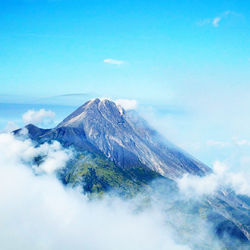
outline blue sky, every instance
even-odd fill
[[[131,88],[137,90],[132,94],[136,97],[162,98],[179,89],[201,88],[205,85],[210,85],[222,87],[232,84],[240,84],[245,85],[249,76],[248,70],[250,65],[250,45],[249,19],[250,3],[246,1],[138,1],[101,1],[53,0],[49,1],[29,0],[13,0],[0,2],[0,28],[1,32],[0,43],[0,81],[2,94],[14,94],[38,96],[44,96],[70,93],[95,92],[108,95],[131,95]],[[108,58],[125,61],[122,66],[104,64],[103,60]],[[217,25],[212,24],[215,18],[219,18]]]
[[[105,96],[113,98],[136,99],[141,106],[140,111],[165,135],[192,153],[209,163],[215,160],[221,155],[227,155],[229,149],[213,148],[209,154],[208,141],[232,142],[236,138],[250,140],[249,118],[250,98],[250,1],[189,1],[185,0],[175,1],[137,1],[57,0],[1,0],[0,8],[0,102],[20,102],[32,103],[33,101],[67,94],[86,93],[90,96]],[[159,107],[177,112],[158,112]],[[246,146],[242,152],[247,155],[250,151]],[[149,112],[148,105],[153,107]],[[6,116],[0,119],[6,121]],[[231,147],[230,152],[236,151]]]

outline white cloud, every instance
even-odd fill
[[[234,143],[239,146],[250,146],[250,141],[245,139],[237,139],[233,141],[235,142]]]
[[[107,59],[105,59],[104,62],[105,63],[117,65],[121,65],[125,63],[125,62],[121,60],[117,60],[109,58]]]
[[[198,176],[189,175],[185,175],[185,176],[178,180],[178,186],[181,192],[187,196],[188,197],[197,198],[199,200],[200,196],[207,195],[214,193],[218,187],[217,176],[213,174],[210,175],[202,178]]]
[[[136,100],[130,99],[119,99],[114,102],[118,105],[119,105],[126,110],[131,110],[136,109],[138,104]]]
[[[3,130],[2,132],[7,133],[11,132],[19,128],[19,126],[15,123],[11,121],[9,121],[6,126]]]
[[[164,192],[163,202],[156,196],[151,197],[152,201],[146,199],[146,203],[150,202],[151,205],[144,208],[141,204],[141,200],[145,205],[145,195],[137,197],[132,200],[125,200],[118,198],[104,196],[101,200],[90,199],[78,191],[65,187],[52,175],[55,170],[64,166],[69,158],[61,155],[63,152],[70,157],[67,150],[62,149],[59,143],[45,144],[35,148],[30,140],[17,140],[12,134],[0,134],[0,173],[2,177],[0,184],[0,249],[25,249],[29,250],[38,249],[52,250],[57,249],[65,250],[69,249],[102,250],[148,250],[159,249],[184,250],[193,249],[193,245],[203,246],[211,243],[210,249],[220,249],[214,235],[210,230],[210,226],[196,214],[188,214],[186,219],[186,208],[184,214],[180,213],[179,209],[175,210],[177,196],[171,201],[171,194]],[[32,171],[32,167],[38,173],[32,164],[32,159],[39,154],[45,154],[44,165],[39,165],[48,175],[35,176]],[[234,186],[240,185],[242,192],[248,188],[249,184],[245,182],[245,187],[240,184],[240,176],[234,179]],[[215,163],[215,169],[217,173],[223,172],[220,163]],[[212,181],[207,180],[206,185],[213,191],[211,187]],[[201,183],[197,186],[209,193]],[[26,235],[30,236],[28,241]]]
[[[208,25],[209,24],[215,27],[219,27],[219,25],[222,20],[223,19],[230,15],[236,16],[240,16],[241,15],[235,12],[231,11],[228,10],[228,11],[223,12],[222,14],[213,18],[210,18],[204,19],[198,22],[197,24],[200,26]]]
[[[219,26],[219,22],[220,22],[222,18],[220,17],[216,17],[212,20],[212,24],[214,27],[218,27]]]
[[[87,197],[76,190],[66,188],[52,175],[34,176],[30,166],[35,155],[42,153],[49,155],[45,159],[45,164],[51,165],[49,172],[65,165],[66,158],[56,155],[52,158],[59,159],[59,163],[55,161],[50,161],[50,154],[61,151],[59,144],[46,144],[34,149],[31,140],[21,141],[9,134],[0,134],[0,172],[2,177],[0,184],[0,219],[1,223],[0,249],[44,249],[49,250],[60,249],[64,250],[69,249],[122,250],[147,250],[158,249],[189,250],[189,247],[175,243],[171,231],[165,223],[161,210],[147,209],[134,211],[136,201],[125,201],[118,198],[106,198],[89,201]]]
[[[208,140],[206,144],[209,146],[215,146],[224,147],[231,146],[231,143],[230,142],[220,141],[212,140]]]
[[[73,154],[70,150],[63,149],[60,144],[56,141],[55,141],[51,144],[45,143],[35,149],[34,153],[37,155],[41,155],[46,156],[46,160],[39,165],[39,167],[32,167],[39,173],[44,172],[48,174],[51,174],[58,169],[65,167],[66,162],[71,158]]]
[[[32,110],[28,110],[27,112],[23,114],[22,118],[24,123],[27,124],[31,123],[34,124],[38,125],[40,124],[49,123],[53,122],[53,121],[55,117],[55,113],[49,110],[41,109],[38,111]]]
[[[30,165],[35,172],[40,173],[44,172],[50,174],[56,170],[65,166],[65,164],[72,156],[72,152],[69,150],[63,149],[60,144],[56,141],[50,144],[45,143],[38,147],[35,147],[30,139],[18,140],[11,134],[6,134],[2,133],[4,134],[0,134],[0,149],[1,155],[0,164],[4,164],[4,162],[9,162],[13,165],[19,165],[24,163]],[[37,156],[44,156],[45,159],[38,168],[33,162],[33,158]],[[8,145],[8,147],[5,146]]]
[[[224,163],[217,160],[213,165],[213,173],[204,177],[195,176],[191,175],[186,175],[182,178],[178,180],[178,186],[181,192],[188,196],[196,199],[200,196],[213,194],[217,190],[221,187],[230,187],[238,194],[246,195],[250,196],[250,186],[249,179],[250,177],[249,172],[242,172],[238,171],[237,173],[231,172],[228,170],[228,166]]]
[[[246,146],[250,146],[250,141],[246,139],[231,138],[233,139],[229,141],[222,141],[212,140],[208,140],[206,143],[207,145],[213,147],[213,146],[224,147],[230,147],[237,146],[241,147]]]

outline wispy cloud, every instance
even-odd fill
[[[223,141],[212,140],[208,140],[206,144],[209,146],[213,146],[224,147],[231,146],[231,142]]]
[[[104,59],[104,63],[112,64],[117,65],[121,65],[125,63],[125,61],[119,60],[108,58],[109,59]]]
[[[231,11],[228,10],[217,16],[212,18],[208,18],[201,20],[196,24],[200,25],[198,26],[211,25],[214,27],[219,27],[221,21],[227,17],[227,16],[231,15],[235,16],[239,16],[241,15],[235,12]]]
[[[210,140],[208,140],[206,144],[209,146],[225,147],[236,146],[250,146],[250,141],[246,139],[244,139],[232,138],[232,140],[226,141]]]
[[[5,128],[1,131],[0,130],[0,134],[2,132],[6,133],[11,132],[19,128],[19,127],[16,123],[12,121],[8,121],[8,122]]]
[[[216,17],[212,20],[212,24],[214,27],[218,27],[219,26],[219,22],[220,22],[222,18],[220,17]]]

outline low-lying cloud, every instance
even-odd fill
[[[108,195],[100,199],[90,199],[82,193],[81,186],[74,189],[63,185],[56,177],[56,172],[66,166],[67,162],[73,157],[73,151],[64,148],[57,142],[43,144],[39,146],[34,145],[32,141],[24,137],[18,139],[11,134],[0,134],[0,173],[2,177],[0,184],[0,218],[1,224],[0,249],[24,249],[28,250],[39,249],[53,250],[57,249],[66,250],[70,249],[99,250],[164,250],[168,249],[175,250],[181,250],[196,249],[205,245],[213,249],[222,249],[222,245],[215,236],[211,226],[196,213],[186,213],[187,206],[182,212],[183,206],[177,206],[185,197],[189,197],[184,191],[189,190],[191,184],[182,184],[180,197],[172,194],[163,188],[163,192],[151,193],[151,196],[146,196],[143,192],[133,199],[127,200]],[[219,166],[215,167],[216,173],[220,176],[225,171]],[[42,160],[38,165],[33,159],[41,156]],[[217,185],[208,192],[202,192],[207,194],[216,189]],[[158,187],[158,181],[151,185]],[[211,187],[208,179],[207,184]]]
[[[19,165],[28,165],[36,172],[42,173],[43,172],[50,174],[59,169],[65,167],[66,162],[71,158],[73,154],[70,150],[62,148],[59,142],[55,141],[51,144],[45,143],[37,147],[36,148],[30,139],[19,140],[14,137],[11,133],[2,133],[0,136],[0,150],[1,154],[0,163],[1,165],[5,165],[6,163],[10,164],[14,166]],[[37,166],[33,161],[37,157],[43,157],[46,159],[40,163],[39,168]],[[24,130],[24,136],[26,135]],[[8,147],[5,146],[8,145]]]
[[[186,175],[182,178],[178,180],[178,184],[180,191],[189,197],[194,197],[206,195],[210,195],[214,193],[219,190],[219,188],[223,187],[227,187],[232,189],[238,194],[250,196],[250,186],[249,179],[250,177],[249,172],[243,172],[239,171],[235,173],[229,171],[227,165],[222,162],[216,161],[213,166],[213,173],[202,178],[198,176]]]
[[[126,202],[118,198],[106,198],[96,201],[89,201],[87,197],[76,190],[66,188],[55,177],[55,170],[64,166],[70,156],[69,152],[61,148],[58,143],[46,144],[36,148],[29,139],[19,140],[9,134],[0,134],[0,170],[2,178],[0,184],[0,219],[1,223],[0,249],[63,249],[76,249],[115,250],[119,249],[142,250],[162,249],[185,250],[191,248],[175,243],[172,237],[171,231],[164,223],[163,213],[159,210],[150,209],[140,212],[135,212],[133,208],[137,201]],[[33,175],[38,173],[32,162],[36,155],[45,155],[44,163],[40,166],[47,174],[39,176]]]
[[[15,123],[11,121],[8,121],[4,129],[1,131],[0,132],[7,133],[11,132],[19,128],[19,126]]]

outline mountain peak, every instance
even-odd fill
[[[96,120],[97,117],[102,120],[102,119],[111,120],[113,121],[121,118],[121,116],[125,114],[125,112],[123,108],[115,103],[115,102],[109,99],[105,98],[96,98],[87,102],[81,106],[75,111],[60,123],[57,127],[82,127],[84,120],[88,119],[92,120]]]
[[[171,144],[166,144],[165,142],[157,132],[151,129],[144,120],[138,117],[135,119],[120,106],[110,99],[104,98],[97,98],[89,101],[81,106],[58,125],[56,129],[61,128],[74,129],[74,133],[81,134],[96,148],[102,152],[107,157],[120,167],[124,168],[132,166],[141,165],[147,166],[152,169],[163,175],[171,178],[175,178],[187,172],[195,174],[202,175],[209,171],[208,167],[192,158]],[[67,140],[73,140],[69,138]]]
[[[55,128],[48,131],[41,131],[36,132],[37,129],[29,129],[31,137],[41,142],[48,140],[58,140],[65,145],[69,146],[71,145],[83,151],[99,151],[116,165],[122,168],[138,167],[139,166],[147,167],[170,179],[174,179],[181,176],[186,173],[190,173],[196,175],[203,175],[211,171],[208,167],[190,156],[181,150],[165,140],[142,119],[135,114],[133,116],[112,100],[105,98],[97,98],[89,101],[82,105],[66,118]]]

